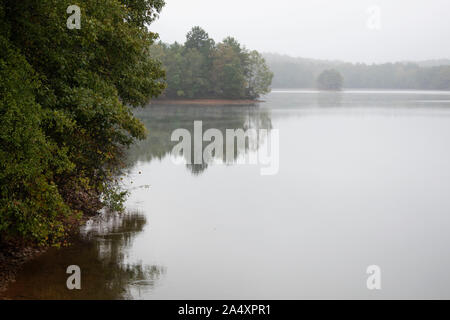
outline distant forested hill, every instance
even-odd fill
[[[399,89],[415,89],[446,90],[450,90],[450,60],[445,59],[439,60],[432,60],[414,63],[410,62],[375,64],[349,63],[338,61],[319,60],[302,58],[296,58],[284,55],[267,53],[263,55],[269,67],[274,74],[272,85],[273,88],[315,88],[318,75],[323,71],[329,69],[335,69],[342,75],[345,88]]]
[[[412,63],[415,63],[422,67],[429,67],[442,66],[446,66],[450,65],[450,59],[435,59],[431,60],[427,60],[415,62]]]

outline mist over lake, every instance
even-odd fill
[[[305,312],[303,300],[450,300],[450,86],[450,2],[446,0],[318,0],[312,1],[270,0],[86,0],[75,2],[55,0],[0,0],[0,285],[1,315],[29,310],[46,314],[54,310],[48,303],[34,303],[31,308],[2,300],[147,300],[138,304],[131,301],[89,309],[76,306],[65,309],[71,316],[111,312],[117,317],[120,306],[128,316],[142,306],[144,314],[154,319],[287,318]],[[318,308],[314,302],[310,311],[337,315],[339,308]],[[385,310],[371,306],[365,310],[370,315]],[[400,310],[417,312],[417,306]],[[346,316],[352,308],[344,306]]]

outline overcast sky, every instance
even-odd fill
[[[159,20],[152,25],[152,31],[157,31],[164,42],[184,41],[186,32],[194,25],[202,26],[217,42],[229,35],[235,37],[248,48],[264,52],[273,52],[309,58],[334,59],[356,62],[379,62],[450,58],[450,0],[276,0],[167,0]]]

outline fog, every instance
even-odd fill
[[[166,0],[166,4],[159,20],[153,24],[152,30],[158,32],[164,42],[184,42],[185,35],[192,26],[197,25],[201,26],[218,42],[228,35],[233,36],[249,48],[264,52],[272,52],[310,58],[342,60],[352,62],[378,63],[409,60],[413,61],[446,58],[450,58],[450,20],[448,16],[450,9],[450,0],[340,0],[311,0],[305,1],[283,0],[274,1],[264,0],[229,0],[225,1],[213,0]]]

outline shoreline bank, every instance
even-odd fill
[[[20,271],[24,264],[33,259],[36,258],[47,251],[48,247],[21,246],[7,245],[9,246],[2,247],[0,251],[0,300],[9,298],[4,294],[7,292],[9,285],[15,281],[17,275]]]
[[[237,99],[236,100],[230,99],[158,99],[151,101],[151,105],[161,105],[165,104],[172,105],[251,105],[264,102],[266,101],[261,100]]]
[[[18,239],[17,241],[11,241],[6,243],[0,244],[0,300],[6,300],[10,299],[7,294],[10,285],[16,281],[16,277],[20,272],[25,264],[45,253],[52,247],[50,246],[42,246],[21,243]],[[87,221],[91,220],[100,219],[100,213],[93,216],[84,216],[69,229],[69,233],[67,238],[69,246],[72,244],[73,239],[79,235],[82,226],[86,225]],[[59,248],[63,249],[64,247]]]

